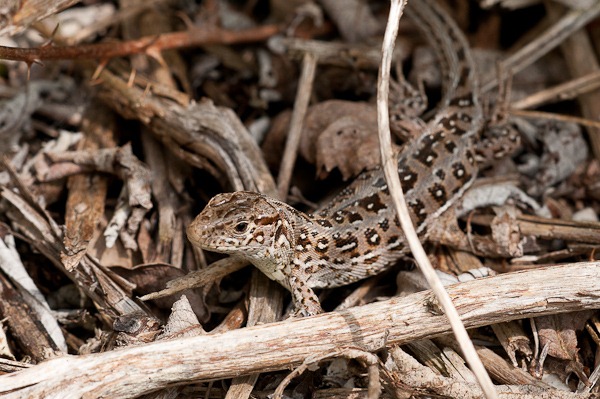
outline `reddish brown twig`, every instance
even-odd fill
[[[280,31],[280,27],[276,25],[265,25],[256,28],[234,31],[213,27],[204,29],[196,28],[179,32],[175,32],[149,37],[143,37],[135,40],[108,42],[87,45],[65,46],[54,46],[50,45],[34,48],[19,48],[0,46],[0,59],[23,61],[30,64],[40,60],[65,59],[106,59],[139,53],[156,54],[163,50],[211,44],[228,44],[264,41]]]

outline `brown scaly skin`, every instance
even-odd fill
[[[378,273],[393,265],[406,251],[404,235],[397,219],[382,171],[377,169],[362,174],[329,203],[311,215],[307,215],[280,201],[252,192],[223,193],[214,197],[188,228],[188,237],[193,244],[210,251],[225,253],[248,260],[269,277],[290,290],[299,315],[312,315],[322,311],[318,300],[312,289],[345,285]],[[474,66],[466,39],[444,10],[432,0],[409,1],[407,12],[421,29],[437,52],[445,75],[444,96],[435,115],[427,124],[421,135],[403,150],[398,159],[398,167],[408,206],[418,233],[425,235],[430,224],[460,197],[473,181],[478,171],[472,143],[477,137],[483,121]]]

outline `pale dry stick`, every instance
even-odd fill
[[[511,104],[511,109],[525,109],[534,108],[551,102],[569,100],[577,97],[582,94],[585,94],[600,88],[600,71],[595,71],[574,79],[535,93],[528,96]]]
[[[32,364],[20,362],[15,360],[0,358],[0,372],[5,373],[11,373],[25,369],[33,366]],[[6,320],[2,319],[4,320],[0,320],[2,323]]]
[[[558,21],[543,33],[519,50],[507,58],[501,61],[501,68],[506,71],[510,71],[511,74],[515,74],[522,70],[562,43],[566,38],[595,18],[600,14],[600,2],[597,2],[587,9],[572,10],[567,13]],[[498,85],[498,79],[494,76],[489,75],[483,79],[482,92],[486,92],[492,89]]]
[[[3,399],[40,397],[51,398],[109,397],[114,398],[136,397],[165,387],[194,381],[222,379],[247,374],[285,369],[296,366],[315,353],[327,353],[343,347],[359,347],[363,350],[373,352],[389,345],[398,344],[450,333],[446,317],[432,309],[435,300],[430,290],[401,298],[397,297],[348,310],[235,330],[224,333],[176,339],[83,356],[67,356],[48,360],[25,370],[0,377],[0,393]],[[524,318],[589,309],[600,309],[600,265],[597,261],[543,268],[524,272],[510,273],[450,286],[448,290],[464,317],[465,325],[470,328]],[[506,386],[502,398],[515,398],[516,386]],[[570,395],[571,399],[585,399],[592,395]],[[556,397],[546,390],[548,397]]]
[[[580,117],[571,116],[571,115],[558,114],[549,112],[539,111],[520,110],[509,108],[508,113],[512,115],[526,118],[555,120],[563,122],[569,122],[579,124],[588,127],[596,128],[600,129],[600,121],[596,121]]]
[[[385,177],[408,244],[420,269],[448,318],[450,324],[468,364],[474,373],[485,395],[489,399],[499,398],[495,388],[481,361],[480,360],[454,305],[431,264],[421,244],[412,222],[404,197],[397,166],[397,161],[392,150],[391,135],[389,121],[388,103],[390,74],[392,55],[398,31],[399,21],[402,15],[405,4],[405,0],[392,0],[382,47],[382,59],[378,79],[377,98],[378,131],[380,143],[380,149]]]
[[[320,65],[330,65],[342,67],[349,67],[361,69],[377,69],[381,57],[380,50],[372,46],[337,42],[332,42],[275,36],[268,41],[268,45],[271,50],[278,53],[284,53],[293,58],[302,58],[304,54],[308,52],[316,56]],[[395,59],[400,57],[400,52],[395,55]]]
[[[539,358],[540,349],[539,344],[539,337],[536,326],[534,318],[529,318],[529,322],[531,329],[534,342],[533,354],[534,354],[532,361],[532,363],[534,362],[537,364],[539,364],[538,360]]]
[[[279,197],[281,199],[286,199],[294,166],[297,158],[297,151],[300,141],[303,124],[308,108],[313,85],[317,61],[317,57],[308,51],[303,57],[302,70],[292,116],[290,122],[289,132],[283,155],[277,182]]]

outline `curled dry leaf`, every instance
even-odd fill
[[[360,172],[378,167],[380,162],[379,140],[377,136],[377,117],[374,105],[369,103],[337,100],[327,100],[309,107],[304,121],[299,149],[300,153],[309,163],[316,164],[318,178],[323,179],[335,168],[339,169],[344,180],[357,176]],[[426,125],[419,117],[427,105],[423,85],[419,82],[416,88],[401,78],[398,82],[394,81],[390,93],[390,101],[393,107],[390,112],[390,122],[393,133],[404,141],[412,140]],[[279,161],[271,154],[280,153],[290,124],[291,113],[287,110],[276,117],[262,147],[268,162],[275,168]]]
[[[324,179],[333,168],[339,168],[344,179],[348,179],[366,169],[371,169],[379,165],[380,156],[378,146],[376,113],[373,105],[365,103],[336,100],[329,100],[309,107],[304,123],[299,150],[301,155],[309,162],[317,165],[318,177]],[[281,146],[289,128],[290,113],[286,112],[281,114],[275,119],[263,145],[263,151],[267,154],[278,151],[273,150]]]
[[[545,316],[536,319],[536,324],[540,339],[540,346],[547,349],[548,355],[566,361],[563,365],[565,374],[574,372],[583,383],[588,384],[588,379],[584,370],[585,368],[578,354],[581,349],[577,337],[577,332],[583,329],[588,319],[592,316],[592,312],[588,311],[583,311],[566,314]]]
[[[573,174],[577,169],[588,157],[588,146],[582,135],[581,129],[577,124],[560,121],[536,119],[532,121],[528,121],[515,117],[516,126],[530,144],[540,148],[541,156],[531,152],[526,154],[527,162],[519,166],[519,170],[533,181],[528,182],[528,192],[533,195],[539,195],[549,190],[551,186],[563,181]]]
[[[522,324],[517,321],[512,321],[510,322],[496,324],[491,326],[495,334],[515,368],[519,366],[517,359],[517,351],[527,358],[525,359],[530,359],[533,353],[531,347],[531,341],[523,329]]]
[[[371,121],[371,133],[376,136],[376,116],[374,107],[370,104],[338,100],[329,100],[310,107],[305,118],[300,147],[300,151],[303,157],[311,163],[316,163],[317,146],[318,138],[331,124],[340,119],[347,116],[352,116],[358,120],[364,121],[366,126]]]
[[[492,183],[479,185],[468,191],[456,207],[457,216],[463,216],[476,209],[492,205],[501,206],[511,199],[533,210],[537,215],[549,217],[550,215],[547,209],[541,206],[532,198],[511,182],[490,182]]]
[[[373,129],[373,121],[366,121],[353,116],[344,116],[331,124],[318,136],[316,147],[316,157],[317,177],[323,179],[336,167],[340,170],[343,179],[346,180],[357,175],[364,170],[372,168],[380,164],[379,141]]]
[[[590,312],[585,311],[583,312],[578,312],[561,315],[556,315],[541,317],[536,319],[536,324],[540,338],[540,347],[548,346],[548,355],[565,360],[577,360],[577,354],[579,350],[577,336],[577,332],[583,329],[587,321],[591,316]]]

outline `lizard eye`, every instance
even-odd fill
[[[248,223],[246,222],[239,222],[234,228],[236,232],[241,233],[245,232],[246,231],[248,227]]]

